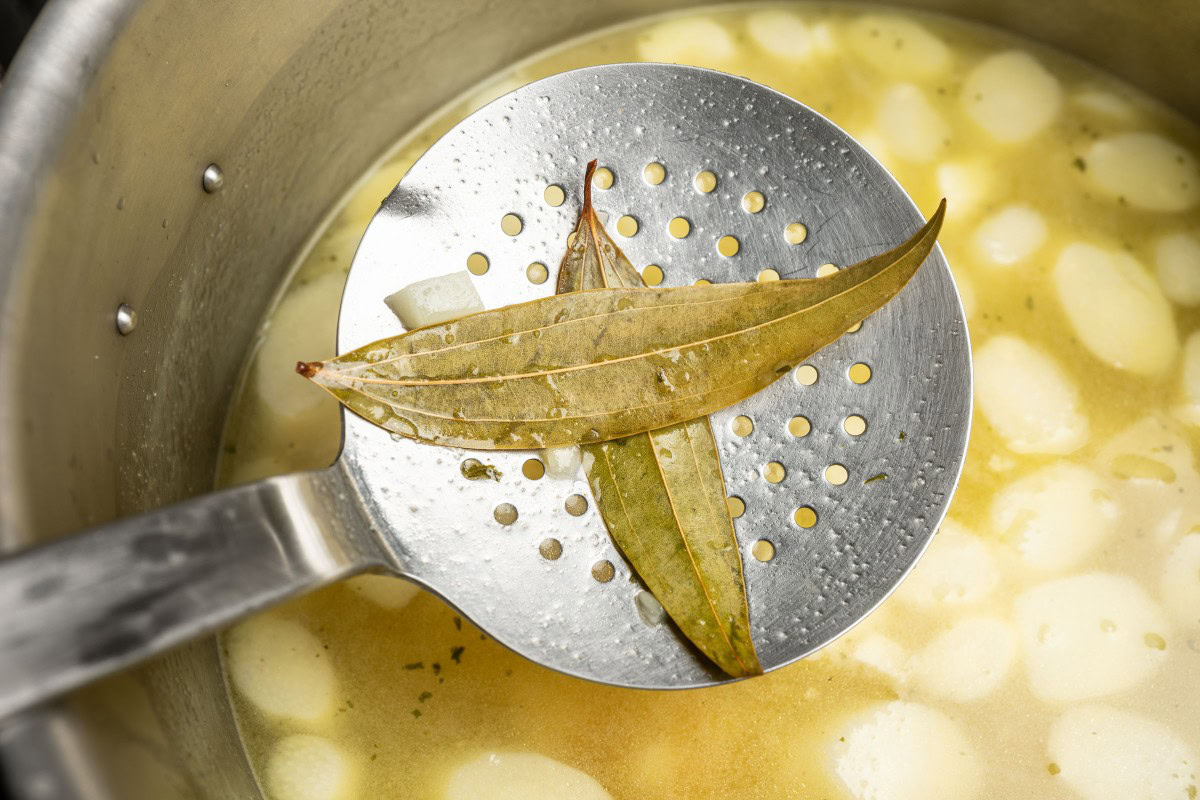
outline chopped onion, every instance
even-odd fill
[[[406,328],[410,330],[451,320],[472,313],[484,310],[484,306],[472,282],[470,274],[466,270],[415,282],[386,297],[384,301]]]

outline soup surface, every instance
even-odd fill
[[[635,60],[691,63],[747,76],[800,99],[850,131],[893,172],[927,214],[946,195],[950,211],[941,241],[963,296],[976,355],[976,417],[962,483],[947,520],[922,561],[893,597],[856,629],[812,658],[761,678],[696,692],[654,693],[592,685],[536,667],[486,638],[438,600],[395,578],[358,577],[238,625],[221,640],[231,691],[251,760],[274,800],[333,800],[354,797],[453,798],[857,798],[861,800],[969,800],[973,798],[1196,798],[1200,779],[1200,476],[1193,456],[1200,416],[1200,133],[1112,78],[1028,42],[955,21],[851,6],[772,5],[695,11],[606,30],[518,64],[419,126],[360,186],[312,246],[266,324],[229,423],[220,481],[229,484],[332,463],[340,440],[336,402],[292,373],[294,361],[332,354],[339,295],[358,240],[381,199],[437,136],[485,102],[533,79],[588,64]],[[546,280],[522,264],[491,264],[517,280]]]

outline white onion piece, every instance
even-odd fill
[[[977,162],[947,162],[937,167],[936,176],[938,191],[947,200],[947,223],[953,223],[963,219],[971,214],[989,194],[991,185],[991,173],[987,165]]]
[[[737,55],[737,45],[725,26],[709,18],[691,16],[686,18],[668,21],[655,26],[638,38],[638,52],[643,61],[684,64],[706,67],[719,67]]]
[[[1156,414],[1139,420],[1115,435],[1107,442],[1095,458],[1113,480],[1122,508],[1135,510],[1138,535],[1148,534],[1157,543],[1168,543],[1190,530],[1200,516],[1200,478],[1187,431],[1167,416]]]
[[[1092,186],[1115,199],[1145,210],[1168,212],[1184,211],[1195,206],[1200,199],[1200,169],[1194,156],[1188,151],[1157,133],[1128,132],[1095,141],[1084,154],[1085,174]]]
[[[1067,710],[1051,727],[1047,747],[1049,759],[1060,768],[1058,778],[1085,800],[1184,800],[1195,796],[1197,784],[1197,752],[1167,726],[1140,715],[1101,705],[1091,705]]]
[[[452,320],[473,313],[484,310],[484,306],[472,282],[470,273],[465,270],[415,282],[388,296],[384,300],[406,329],[410,330]]]
[[[910,657],[904,646],[890,637],[879,633],[870,633],[852,646],[851,655],[853,659],[886,675],[898,683],[902,683],[907,679]]]
[[[927,644],[912,661],[912,674],[917,686],[927,693],[959,703],[978,700],[992,693],[1007,678],[1017,653],[1017,636],[1011,625],[995,616],[973,616],[959,620]]]
[[[1047,466],[1010,484],[995,495],[991,510],[992,527],[995,531],[1013,543],[1028,566],[1043,570],[1062,570],[1076,565],[1116,531],[1118,508],[1113,489],[1105,478],[1088,467],[1062,462]]]
[[[976,401],[985,421],[1004,439],[1009,449],[1021,453],[1065,454],[1075,451],[1087,441],[1089,430],[1088,420],[1081,408],[1078,389],[1055,359],[1017,336],[999,335],[990,339],[976,350],[974,362]]]
[[[445,800],[563,800],[611,800],[609,793],[595,780],[583,772],[543,755],[527,752],[490,752],[477,757],[459,767],[452,773],[444,796]]]
[[[902,159],[922,163],[929,162],[943,149],[950,134],[950,127],[929,101],[922,90],[913,84],[900,84],[886,91],[880,101],[875,120],[875,127],[881,131],[890,150]]]
[[[808,27],[798,15],[781,9],[769,9],[750,14],[746,20],[746,27],[751,39],[765,52],[780,59],[795,63],[806,61],[814,54],[815,45]]]
[[[253,380],[257,395],[270,411],[270,415],[282,422],[299,422],[303,417],[314,414],[332,415],[337,401],[318,386],[302,379],[295,372],[296,363],[333,356],[336,343],[336,323],[341,294],[345,283],[345,275],[337,271],[287,292],[272,315],[253,368]]]
[[[1200,533],[1192,533],[1182,538],[1166,559],[1161,583],[1163,597],[1169,611],[1181,625],[1200,628]]]
[[[1014,143],[1028,140],[1043,130],[1058,115],[1062,93],[1058,80],[1030,55],[1017,51],[1007,51],[986,58],[967,75],[961,91],[962,102],[968,115],[997,142]]]
[[[1175,233],[1162,236],[1157,240],[1155,248],[1155,262],[1157,277],[1164,293],[1172,302],[1187,307],[1192,307],[1200,304],[1200,239],[1185,233]]]
[[[846,29],[846,41],[857,56],[890,77],[909,78],[930,78],[946,72],[951,62],[950,48],[941,39],[916,22],[898,16],[870,14],[852,22]]]
[[[543,449],[539,455],[545,467],[546,475],[553,478],[566,479],[573,479],[577,477],[581,466],[582,455],[579,447],[573,445]]]
[[[1125,253],[1106,250],[1086,243],[1075,243],[1063,248],[1054,269],[1053,277],[1058,299],[1077,337],[1092,354],[1113,367],[1149,376],[1159,375],[1169,367],[1179,347],[1172,311],[1160,288],[1135,259]]]
[[[994,555],[986,543],[953,520],[946,520],[932,540],[926,552],[897,590],[897,599],[923,610],[972,605],[986,598],[995,588],[999,580],[999,569]]]
[[[1015,601],[1014,609],[1032,691],[1040,699],[1055,702],[1079,701],[1126,690],[1148,679],[1166,659],[1168,653],[1157,645],[1169,640],[1170,630],[1165,615],[1133,579],[1113,574],[1093,573],[1046,582],[1021,594]]]
[[[645,624],[656,627],[666,621],[667,615],[662,605],[650,591],[641,590],[635,597],[635,604],[639,615]]]
[[[1000,210],[983,221],[976,230],[972,240],[975,252],[984,263],[999,266],[1011,266],[1027,259],[1041,247],[1047,236],[1047,227],[1041,215],[1025,204],[1014,204]]]
[[[262,615],[242,622],[230,631],[225,640],[230,678],[235,689],[254,706],[267,714],[304,722],[314,722],[330,717],[335,707],[336,680],[326,652],[320,641],[300,624],[271,615]]]
[[[388,575],[361,575],[345,581],[348,588],[377,605],[388,610],[401,610],[422,591],[417,584],[404,579]]]
[[[836,773],[852,796],[860,800],[970,800],[980,795],[982,788],[982,762],[959,726],[944,714],[921,704],[896,701],[880,705],[836,733],[832,749]]]
[[[302,734],[289,736],[278,742],[271,751],[266,767],[266,781],[272,800],[350,800],[353,796],[353,768],[345,752],[334,743],[322,737]]]

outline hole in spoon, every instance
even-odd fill
[[[811,506],[802,506],[795,511],[793,517],[794,521],[800,528],[807,529],[814,527],[818,519],[816,511]]]
[[[530,458],[523,463],[522,468],[522,473],[525,478],[532,480],[539,480],[545,475],[545,466],[541,460],[534,458]]]
[[[539,553],[544,559],[552,561],[556,560],[561,557],[563,550],[561,542],[554,538],[546,538],[539,545]]]
[[[691,228],[690,222],[685,217],[676,217],[671,220],[668,225],[668,231],[673,238],[681,239],[685,238],[689,235]]]
[[[487,256],[479,252],[474,252],[467,257],[466,261],[466,265],[469,272],[477,276],[485,274],[488,271],[490,264]]]
[[[508,526],[514,524],[518,517],[518,512],[515,506],[510,503],[503,503],[496,506],[493,514],[496,521],[502,525]]]
[[[501,228],[504,233],[509,236],[516,236],[520,234],[523,229],[523,222],[519,216],[512,213],[508,213],[503,216],[501,220]]]
[[[656,162],[649,162],[643,169],[643,178],[647,184],[654,186],[660,185],[666,179],[666,170],[663,164]]]
[[[795,379],[797,383],[803,386],[810,386],[816,384],[819,377],[818,371],[813,365],[802,365],[795,370]]]
[[[544,201],[551,207],[557,207],[562,205],[565,200],[565,192],[563,188],[556,184],[551,184],[546,187],[543,194]]]
[[[652,264],[645,267],[642,271],[642,277],[645,284],[652,287],[660,285],[664,279],[664,272],[661,267]]]
[[[611,561],[606,560],[602,560],[597,562],[592,566],[591,571],[592,576],[597,582],[604,583],[610,582],[615,576],[615,568]]]
[[[593,173],[593,186],[602,190],[606,190],[612,187],[615,179],[614,173],[608,167],[600,167]]]
[[[727,506],[730,516],[735,519],[740,518],[745,512],[745,503],[739,496],[729,496],[727,499]]]
[[[860,385],[867,383],[872,378],[872,370],[867,364],[860,362],[851,366],[848,371],[848,377],[854,383]]]
[[[754,431],[754,425],[753,421],[750,417],[743,415],[739,415],[732,420],[731,425],[731,430],[736,436],[743,437],[749,436]]]
[[[768,540],[764,539],[760,539],[753,544],[751,550],[753,556],[759,561],[765,563],[771,561],[775,556],[775,546]]]
[[[587,511],[588,505],[588,501],[583,495],[577,494],[572,494],[565,499],[564,507],[569,515],[578,517],[582,515]]]

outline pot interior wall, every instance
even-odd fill
[[[682,0],[591,3],[380,0],[260,0],[254,3],[111,0],[101,5],[113,22],[111,47],[76,55],[56,49],[53,27],[82,12],[87,0],[55,0],[40,25],[39,37],[14,66],[14,75],[41,69],[43,60],[77,59],[86,90],[69,129],[45,132],[56,150],[48,172],[35,176],[40,195],[26,198],[32,222],[20,230],[21,250],[2,256],[15,261],[16,277],[3,300],[7,334],[0,348],[3,384],[6,430],[0,431],[5,496],[0,544],[45,538],[208,490],[226,405],[263,313],[314,228],[354,180],[414,121],[501,66],[562,39],[641,14],[686,5]],[[9,759],[19,780],[30,766],[16,740],[54,734],[53,754],[76,748],[97,758],[63,759],[47,769],[87,772],[99,796],[171,798],[251,797],[255,792],[225,701],[215,645],[208,639],[82,693],[10,730]],[[922,0],[915,5],[981,19],[1035,37],[1095,61],[1200,119],[1200,85],[1175,78],[1196,69],[1200,16],[1188,0],[1156,4],[1152,15],[1133,3]],[[117,336],[112,315],[122,301],[139,311],[139,326],[130,337]],[[209,162],[224,169],[224,188],[209,195],[199,177]]]

